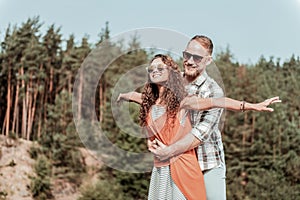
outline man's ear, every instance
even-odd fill
[[[208,56],[204,58],[205,60],[205,64],[207,67],[210,63],[211,65],[212,60],[213,62],[212,56]]]

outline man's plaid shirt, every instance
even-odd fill
[[[205,111],[191,111],[191,119],[193,127],[191,133],[200,140],[203,142],[197,149],[198,158],[200,166],[202,171],[210,169],[218,166],[222,163],[225,163],[224,156],[224,152],[221,135],[219,128],[220,119],[223,111],[224,110],[219,108],[216,108]],[[195,81],[186,86],[186,89],[189,95],[196,95],[203,98],[214,98],[223,97],[224,95],[222,88],[211,78],[207,74],[204,70],[202,75],[198,77]]]

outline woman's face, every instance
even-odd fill
[[[149,78],[150,76],[150,81],[157,84],[161,84],[166,82],[168,80],[169,76],[168,66],[164,63],[163,62],[161,58],[157,58],[153,60],[148,68]]]

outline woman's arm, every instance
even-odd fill
[[[130,92],[126,93],[120,93],[118,97],[117,102],[118,103],[122,101],[126,101],[133,102],[140,104],[142,103],[142,94],[137,92]]]
[[[248,110],[259,111],[263,111],[272,112],[273,108],[268,107],[270,104],[282,102],[281,101],[278,97],[273,97],[265,100],[265,101],[258,103],[251,103],[243,101],[240,101],[226,97],[218,98],[200,98],[196,96],[187,96],[181,103],[181,108],[183,108],[193,110],[206,110],[219,107],[220,108],[224,108],[235,111],[244,111]]]

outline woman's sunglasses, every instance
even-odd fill
[[[146,67],[147,72],[150,73],[151,73],[156,69],[160,72],[161,72],[166,69],[167,69],[167,66],[165,65],[157,65],[159,66],[152,65],[148,66],[150,67]]]
[[[201,60],[205,57],[197,55],[186,52],[188,51],[183,51],[183,58],[187,60],[189,60],[192,56],[195,63],[200,63],[201,61]]]

